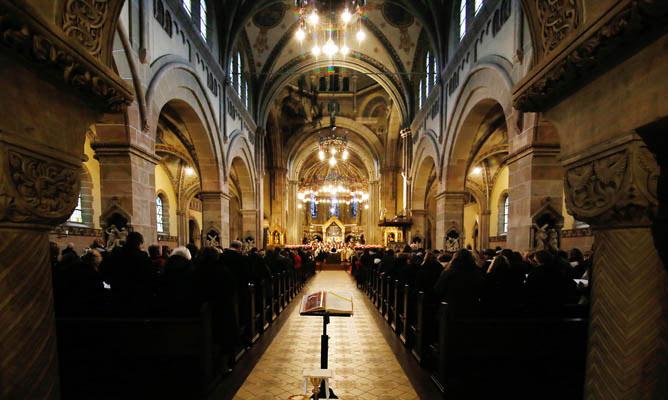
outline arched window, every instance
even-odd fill
[[[424,80],[420,80],[419,84],[418,99],[418,109],[419,111],[422,107],[423,103],[423,92]]]
[[[79,223],[83,223],[82,201],[82,197],[81,192],[78,197],[77,204],[76,208],[73,211],[71,215],[68,220],[70,222]]]
[[[200,0],[199,15],[199,30],[202,37],[206,40],[207,36],[207,4],[206,0]]]
[[[167,216],[166,207],[166,203],[163,197],[160,193],[156,198],[156,213],[157,229],[158,233],[167,233],[167,228],[166,224]]]
[[[237,51],[236,64],[236,87],[237,93],[241,98],[242,92],[242,62],[241,53]]]
[[[475,4],[474,2],[475,8],[475,14],[476,16],[484,4],[484,0],[475,0]]]
[[[316,219],[317,215],[317,205],[315,201],[315,196],[314,194],[311,195],[310,208],[311,217]]]
[[[182,7],[184,8],[184,9],[188,14],[190,17],[192,14],[192,0],[181,0]]]
[[[467,0],[462,0],[460,1],[459,24],[459,39],[461,40],[465,36],[467,28],[467,21],[468,17],[467,12]]]
[[[426,76],[426,97],[428,98],[431,91],[432,82],[432,65],[431,56],[430,52],[427,52],[425,56]]]
[[[499,203],[498,222],[498,235],[505,235],[508,233],[509,219],[509,197],[507,193],[504,193],[501,198]]]

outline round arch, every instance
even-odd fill
[[[445,178],[446,190],[463,192],[465,184],[467,170],[470,162],[471,151],[477,130],[496,107],[500,107],[503,111],[507,127],[511,128],[510,119],[512,112],[512,83],[507,73],[500,66],[488,64],[473,71],[466,81],[458,97],[450,119],[450,125],[446,131],[444,149],[441,165],[441,177]]]
[[[436,170],[436,160],[430,155],[423,157],[415,170],[416,173],[413,181],[411,199],[412,208],[418,208],[424,210],[428,209],[427,200],[427,193],[430,188],[430,186],[434,182],[430,182],[430,178]]]
[[[161,60],[151,69],[155,71],[149,84],[146,97],[149,110],[148,115],[149,134],[155,139],[159,119],[164,107],[169,106],[174,109],[182,120],[190,134],[195,151],[195,160],[203,191],[220,191],[226,176],[226,171],[218,127],[212,105],[206,93],[205,88],[194,70],[183,62],[171,60]]]
[[[290,65],[290,74],[283,74],[277,77],[268,88],[260,97],[261,98],[258,115],[259,126],[265,126],[267,121],[270,105],[273,103],[283,87],[296,75],[302,74],[315,69],[331,66],[343,67],[363,73],[368,73],[373,74],[373,79],[387,92],[394,103],[397,107],[404,121],[408,120],[409,111],[408,102],[409,97],[407,92],[401,88],[397,87],[395,83],[385,75],[385,72],[368,62],[357,58],[349,57],[345,58],[335,58],[331,60],[322,60],[314,61],[310,59],[302,60],[297,58],[285,65]]]

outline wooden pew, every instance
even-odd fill
[[[123,368],[137,360],[150,365],[158,371],[166,360],[176,360],[189,359],[196,361],[193,366],[186,363],[177,364],[183,371],[183,376],[197,376],[199,381],[197,385],[203,394],[215,376],[214,368],[221,355],[214,351],[212,332],[211,311],[208,305],[204,304],[197,315],[190,317],[121,318],[117,317],[60,317],[56,320],[59,355],[63,375],[77,381],[86,380],[85,376],[90,372],[92,381],[96,379],[95,374],[124,373]],[[72,382],[74,386],[83,382]],[[114,371],[108,372],[108,367]]]
[[[411,289],[409,285],[405,284],[403,287],[402,296],[402,303],[399,321],[400,326],[398,328],[400,333],[399,337],[403,344],[407,346],[409,334],[409,297]]]
[[[399,315],[399,309],[400,303],[399,298],[401,290],[401,285],[399,279],[394,279],[392,282],[392,301],[390,307],[390,314],[391,316],[390,321],[390,325],[393,331],[398,334],[398,329],[399,325],[398,321]]]
[[[468,398],[487,398],[491,397],[576,399],[581,398],[584,382],[588,322],[587,318],[464,318],[460,319],[452,318],[448,304],[442,302],[439,311],[438,369],[432,377],[440,390],[457,398],[464,395]]]
[[[414,316],[410,319],[408,319],[409,327],[409,339],[408,344],[411,349],[411,353],[420,364],[423,360],[425,342],[423,341],[424,329],[424,303],[425,293],[422,291],[417,292],[413,290],[411,291],[412,299],[409,299],[409,307],[413,306],[411,310]]]

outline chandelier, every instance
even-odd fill
[[[314,179],[309,181],[303,182],[298,191],[297,196],[298,200],[303,203],[328,204],[335,206],[339,204],[351,204],[356,203],[360,204],[367,203],[369,199],[369,195],[364,189],[364,182],[351,178],[345,178],[335,172],[331,172],[323,179]],[[365,209],[368,209],[368,204],[364,204]]]
[[[320,136],[319,145],[318,157],[320,161],[325,161],[329,155],[328,164],[332,167],[336,166],[338,161],[337,157],[344,161],[348,160],[349,154],[347,147],[347,137],[342,135],[337,135],[333,129],[330,135],[321,137]]]
[[[318,0],[296,0],[294,4],[298,7],[299,19],[299,26],[294,36],[301,44],[308,39],[311,53],[315,58],[324,55],[331,58],[338,54],[344,57],[351,52],[349,45],[353,41],[348,36],[352,35],[351,31],[355,31],[355,40],[360,44],[367,36],[361,28],[361,18],[366,0],[343,0],[343,10],[325,10],[322,18],[317,6]],[[326,4],[332,2],[319,1]]]

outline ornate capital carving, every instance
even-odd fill
[[[546,54],[550,49],[555,49],[576,26],[577,17],[571,11],[573,0],[537,0],[536,10],[534,36],[541,38],[544,48],[543,57],[532,70],[514,89],[514,108],[526,112],[536,112],[544,110],[602,72],[601,65],[613,65],[621,61],[632,52],[628,50],[638,49],[668,30],[668,21],[667,17],[668,3],[660,0],[626,0],[623,5],[613,8],[602,18],[568,43],[564,50]],[[562,3],[571,5],[563,8]]]
[[[6,146],[0,153],[1,176],[0,183],[0,222],[21,223],[33,223],[47,225],[54,225],[64,222],[71,214],[76,205],[80,187],[79,175],[82,170],[78,167],[35,154],[12,146]]]
[[[44,71],[54,73],[67,84],[100,101],[104,108],[114,111],[118,111],[131,102],[133,97],[129,89],[111,69],[95,58],[93,53],[87,54],[81,51],[76,44],[68,42],[62,33],[53,32],[51,25],[35,16],[37,12],[21,8],[10,2],[1,1],[0,6],[0,47],[7,48],[40,67],[40,73]],[[77,38],[85,36],[79,23],[77,34]],[[78,12],[86,14],[83,8],[77,6]],[[75,26],[69,28],[74,33]],[[88,0],[97,2],[101,0]],[[98,46],[91,44],[94,48]]]
[[[612,146],[593,155],[587,155],[566,165],[565,182],[565,192],[568,211],[577,219],[589,223],[595,228],[625,226],[650,226],[657,212],[658,208],[657,188],[659,173],[659,168],[654,156],[647,148],[642,140],[635,135],[630,135]]]

